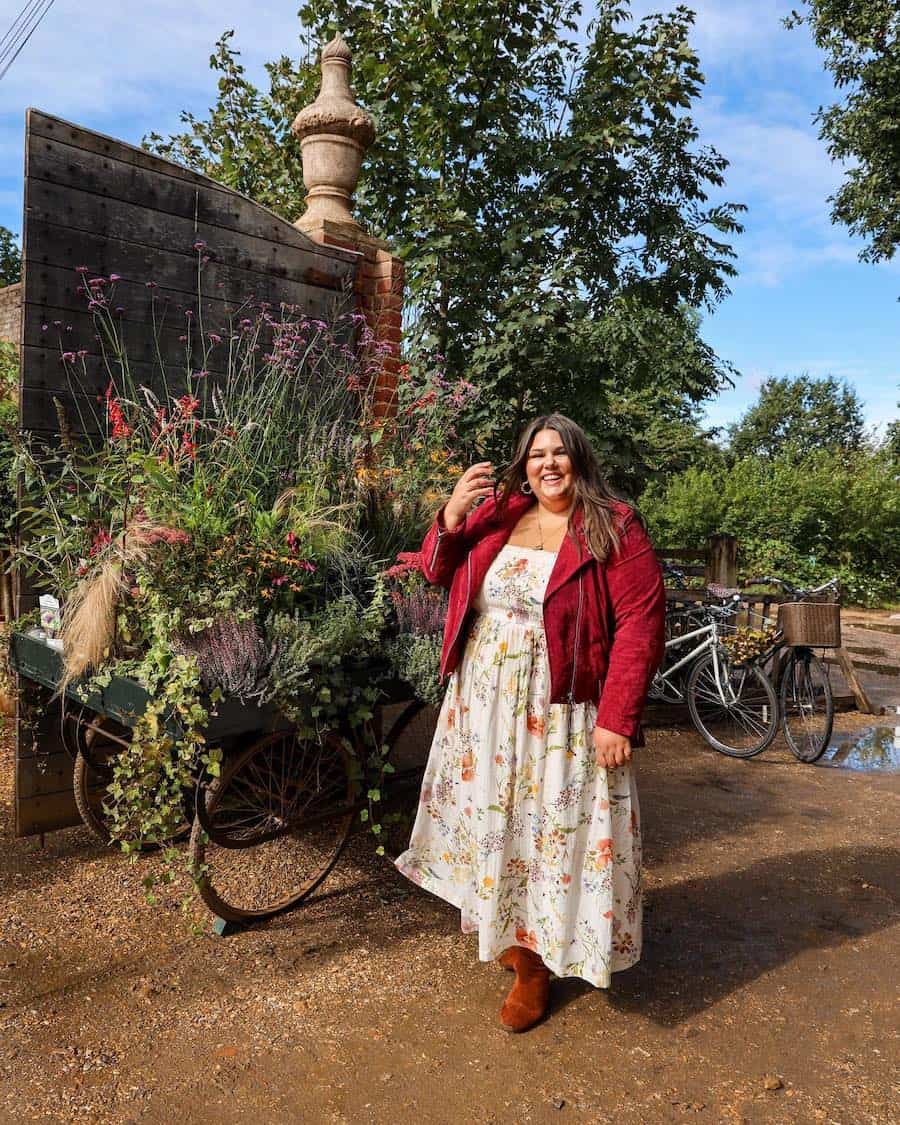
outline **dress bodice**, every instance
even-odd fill
[[[489,569],[473,603],[477,613],[495,615],[524,624],[542,624],[542,607],[544,595],[557,556],[556,552],[506,544],[501,549]]]

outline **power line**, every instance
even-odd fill
[[[53,4],[55,0],[36,0],[26,16],[26,20],[16,32],[15,36],[0,53],[0,81],[4,76],[27,43]]]
[[[13,23],[0,40],[0,50],[5,51],[6,49],[7,40],[11,41],[20,34],[23,23],[26,23],[30,16],[43,0],[30,0],[25,5],[16,18]],[[31,9],[31,14],[28,13],[28,9]]]
[[[7,42],[0,53],[0,80],[4,76],[21,51],[27,43],[53,3],[53,0],[35,0],[30,7],[22,11],[5,38]]]

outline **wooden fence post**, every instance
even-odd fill
[[[707,584],[714,583],[734,589],[737,585],[737,541],[734,536],[727,534],[716,534],[708,537],[706,545],[706,564],[705,580]]]

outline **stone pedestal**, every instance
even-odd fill
[[[351,54],[339,34],[322,50],[322,88],[315,101],[299,113],[291,128],[301,141],[304,182],[308,189],[307,209],[294,225],[317,243],[353,250],[361,255],[355,287],[359,307],[375,339],[384,351],[374,391],[375,416],[386,417],[395,411],[400,354],[404,276],[403,262],[392,254],[387,243],[368,234],[352,214],[350,207],[364,153],[375,138],[374,126],[369,115],[356,104],[350,85]]]

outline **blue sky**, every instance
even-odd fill
[[[818,107],[834,98],[830,79],[805,29],[786,31],[780,22],[792,4],[771,0],[687,0],[698,16],[693,40],[707,78],[705,97],[695,110],[703,141],[713,144],[731,161],[725,198],[747,204],[746,232],[736,240],[739,274],[730,297],[704,322],[703,333],[718,353],[742,372],[735,389],[724,392],[706,408],[710,425],[734,422],[755,398],[761,381],[770,375],[831,374],[848,379],[864,401],[868,423],[880,428],[895,416],[900,382],[900,260],[877,267],[857,261],[858,247],[843,228],[829,224],[827,197],[839,183],[841,170],[830,161],[810,119]],[[262,63],[280,54],[299,55],[295,0],[258,0],[254,5],[228,0],[131,4],[58,0],[0,85],[0,224],[21,231],[22,138],[25,107],[30,105],[135,144],[151,129],[164,134],[177,129],[180,109],[203,114],[214,98],[215,78],[207,64],[213,43],[222,30],[233,27],[251,78],[263,78]],[[0,32],[4,32],[22,6],[21,0],[1,0]],[[634,0],[635,14],[675,5]]]

